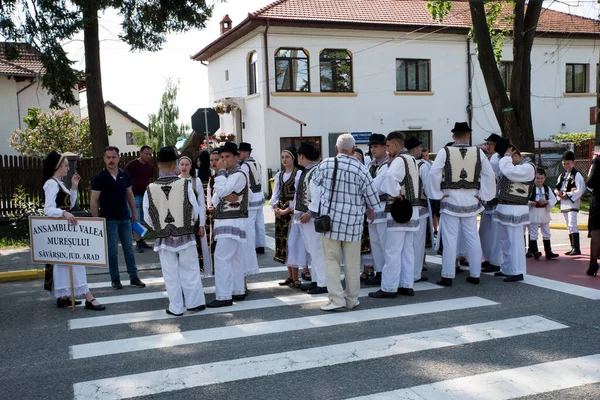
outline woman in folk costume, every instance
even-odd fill
[[[61,181],[67,176],[69,169],[68,161],[65,156],[53,151],[44,159],[43,172],[45,205],[44,210],[45,215],[52,218],[66,218],[70,224],[77,225],[77,220],[69,211],[77,203],[77,190],[80,179],[78,174],[72,175],[70,192]],[[71,290],[69,266],[65,265],[53,265],[47,264],[44,288],[57,298],[57,308],[71,305],[69,297]],[[104,310],[105,306],[101,305],[94,297],[89,290],[85,266],[73,265],[73,288],[75,296],[80,296],[84,295],[86,299],[85,308],[92,310]],[[79,300],[75,304],[82,304]]]
[[[302,285],[298,277],[298,269],[303,268],[307,266],[307,255],[303,240],[297,224],[291,224],[294,208],[294,203],[295,187],[297,187],[301,172],[297,165],[296,149],[292,146],[283,150],[281,154],[281,162],[284,169],[276,174],[274,181],[274,190],[270,202],[276,218],[275,223],[275,243],[276,247],[274,260],[285,264],[288,268],[288,278],[279,284],[282,286],[293,284],[297,289]]]
[[[373,255],[372,257],[371,252],[371,247],[369,235],[368,224],[366,213],[363,222],[363,230],[361,238],[361,263],[363,267],[363,272],[361,273],[360,280],[365,281],[375,275],[373,264],[374,265]],[[364,158],[364,154],[362,150],[355,147],[354,156],[356,158],[364,165],[365,161]]]
[[[179,177],[189,180],[192,184],[193,191],[196,196],[200,215],[195,227],[195,233],[201,277],[213,277],[212,257],[208,245],[205,227],[206,223],[206,206],[203,186],[200,178],[194,176],[192,165],[192,159],[189,154],[185,153],[179,157],[179,169],[180,173]],[[200,236],[199,232],[200,228],[204,231],[204,235]]]

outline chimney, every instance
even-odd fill
[[[228,14],[226,15],[225,15],[220,23],[220,34],[222,35],[226,33],[232,29],[232,21],[229,16]]]

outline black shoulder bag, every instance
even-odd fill
[[[319,233],[325,233],[331,231],[331,219],[329,215],[330,210],[334,192],[335,190],[336,178],[338,166],[338,161],[336,156],[334,159],[334,169],[332,183],[332,187],[330,197],[328,210],[326,215],[319,215],[314,221],[315,231]]]

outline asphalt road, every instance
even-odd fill
[[[145,289],[126,287],[118,292],[108,287],[92,289],[94,295],[108,306],[104,312],[55,308],[55,301],[42,290],[41,280],[0,284],[1,355],[0,364],[0,399],[113,399],[134,397],[164,399],[343,399],[381,394],[378,398],[443,399],[600,399],[600,313],[598,300],[522,283],[505,283],[499,278],[484,275],[479,287],[464,282],[467,273],[459,274],[452,288],[439,288],[429,283],[418,284],[416,296],[387,299],[360,298],[361,306],[351,312],[325,313],[318,308],[325,301],[276,283],[287,275],[270,261],[271,251],[259,258],[263,273],[249,277],[252,290],[247,300],[212,314],[206,311],[179,318],[165,318],[166,300],[159,270],[144,271],[143,279],[159,278]],[[107,283],[107,274],[88,275],[90,284]],[[432,262],[426,276],[439,277],[439,266]],[[213,279],[205,279],[204,287],[213,287]],[[207,302],[215,297],[208,293]],[[140,296],[156,298],[143,300]]]

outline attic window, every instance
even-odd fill
[[[225,81],[229,81],[229,71],[227,70],[225,70]]]

